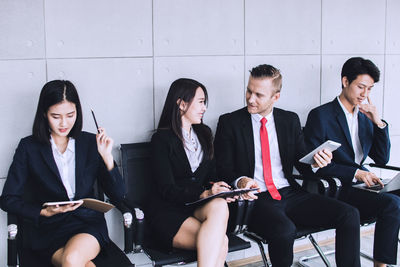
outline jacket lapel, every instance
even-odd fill
[[[44,161],[48,166],[53,173],[57,176],[60,182],[61,182],[61,177],[59,172],[55,161],[53,155],[52,150],[50,145],[42,145],[40,150],[41,154],[44,159]]]
[[[240,123],[241,130],[243,138],[247,152],[248,160],[251,173],[254,173],[255,164],[254,145],[253,131],[251,119],[251,115],[247,112],[247,108],[246,107],[243,111]]]
[[[368,151],[366,151],[367,147],[365,145],[365,140],[367,140],[366,135],[366,125],[367,121],[366,120],[368,119],[363,113],[359,112],[358,115],[358,134],[360,142],[363,152],[363,161],[368,153]]]
[[[287,157],[283,156],[285,155],[285,148],[288,146],[287,141],[290,139],[287,135],[288,131],[285,127],[285,119],[281,114],[277,108],[274,108],[273,111],[274,120],[276,131],[280,156],[282,164],[282,167],[287,166],[286,161]]]
[[[80,199],[81,197],[80,191],[83,180],[84,179],[83,174],[87,157],[88,147],[86,143],[80,138],[79,137],[75,139],[75,192],[75,199]]]
[[[177,156],[183,164],[184,165],[183,167],[191,173],[193,173],[191,169],[190,163],[185,151],[184,146],[181,140],[177,137],[172,141],[175,142],[174,149]]]
[[[352,148],[352,151],[354,151],[352,144],[349,128],[345,115],[337,99],[335,98],[333,102],[334,106],[334,109],[336,113],[336,118],[342,130],[343,131],[349,146],[350,147]]]
[[[68,195],[63,184],[60,174],[53,155],[52,149],[50,145],[42,145],[40,151],[45,163],[47,164],[50,170],[54,173],[55,177],[57,177],[57,180],[51,181],[54,182],[55,186],[59,188],[60,192],[60,193],[64,194],[63,199],[68,199]]]

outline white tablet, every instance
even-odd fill
[[[60,206],[70,204],[78,204],[83,203],[83,200],[76,200],[72,201],[68,201],[54,202],[47,202],[42,205],[43,207],[59,205]]]
[[[328,140],[322,144],[309,153],[298,161],[307,164],[314,164],[315,162],[313,158],[314,156],[318,151],[326,149],[332,152],[334,151],[341,146],[341,144],[330,140]]]

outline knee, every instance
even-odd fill
[[[216,198],[214,199],[208,203],[209,213],[210,215],[214,216],[218,216],[219,218],[227,220],[229,216],[229,211],[227,203],[225,199],[221,198]]]
[[[85,263],[82,261],[84,260],[82,256],[79,252],[79,251],[74,250],[74,251],[65,252],[63,255],[62,260],[62,267],[65,264],[69,266],[80,266]]]
[[[272,240],[277,239],[281,242],[288,243],[294,242],[296,235],[296,226],[292,223],[284,223],[280,225],[271,226],[271,229],[272,233],[270,237]]]
[[[224,251],[228,251],[229,241],[228,237],[225,235],[223,241],[223,245]]]
[[[345,207],[341,209],[343,215],[342,218],[343,221],[346,225],[354,227],[358,229],[360,226],[360,214],[358,209],[352,206],[348,205],[345,206]]]
[[[383,216],[389,216],[395,218],[399,223],[400,221],[400,197],[397,196],[392,194],[387,194],[386,200],[384,203],[384,207],[382,208]]]

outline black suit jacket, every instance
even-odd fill
[[[215,177],[215,162],[204,153],[203,160],[195,172],[192,171],[181,140],[177,137],[173,131],[169,129],[159,130],[153,134],[151,141],[151,148],[152,162],[154,167],[152,170],[153,181],[159,194],[158,197],[157,205],[152,204],[151,208],[156,209],[170,205],[179,206],[184,206],[185,203],[198,200],[200,195]],[[154,199],[149,201],[154,202]]]
[[[316,147],[327,140],[330,140],[341,143],[341,147],[333,152],[333,156],[332,163],[326,167],[319,170],[317,173],[324,176],[331,176],[338,177],[344,184],[350,184],[357,169],[366,169],[362,166],[354,161],[354,151],[352,145],[349,129],[345,115],[336,97],[332,102],[327,103],[314,109],[309,113],[306,125],[304,131],[307,145],[310,150]],[[363,158],[361,164],[369,155],[377,164],[387,164],[390,154],[390,144],[388,126],[382,129],[373,124],[363,113],[359,112],[358,117],[359,137],[363,152]]]
[[[45,227],[53,227],[62,222],[68,216],[75,216],[83,218],[98,218],[104,220],[104,214],[85,208],[79,208],[74,211],[47,217],[39,216],[43,203],[53,201],[65,201],[69,200],[54,159],[50,145],[38,142],[34,137],[28,136],[20,141],[15,153],[3,190],[1,198],[1,208],[6,211],[13,213],[20,217],[24,218],[26,222],[42,229]],[[75,139],[76,185],[76,190],[75,199],[80,199],[90,197],[94,197],[94,183],[96,180],[100,182],[107,196],[115,203],[121,200],[125,194],[124,183],[117,167],[110,171],[107,170],[102,159],[97,150],[97,146],[95,135],[89,133],[83,132]],[[33,242],[41,238],[32,233]]]
[[[253,177],[254,171],[255,159],[253,133],[251,119],[246,107],[234,112],[222,115],[219,119],[214,143],[218,177],[227,182],[231,183],[241,176]],[[314,176],[310,166],[298,162],[306,153],[299,117],[295,113],[277,108],[273,108],[273,113],[277,135],[280,156],[282,163],[283,171],[291,186],[298,187],[298,183],[293,179],[293,166],[296,166],[299,172],[310,177]]]

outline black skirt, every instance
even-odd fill
[[[168,249],[172,249],[173,239],[186,219],[193,215],[196,208],[192,206],[188,207],[183,205],[179,206],[169,203],[164,202],[160,203],[159,201],[158,205],[153,205],[150,207],[144,209],[146,221],[150,227],[152,232],[152,239],[158,243],[157,245]]]
[[[40,238],[33,249],[36,252],[42,256],[46,261],[50,262],[53,255],[57,250],[65,246],[68,241],[74,236],[81,233],[86,233],[91,235],[96,238],[101,248],[104,248],[109,242],[108,232],[104,216],[90,217],[88,218],[72,215],[65,217],[63,221],[56,224],[44,225],[39,226],[38,230]]]

